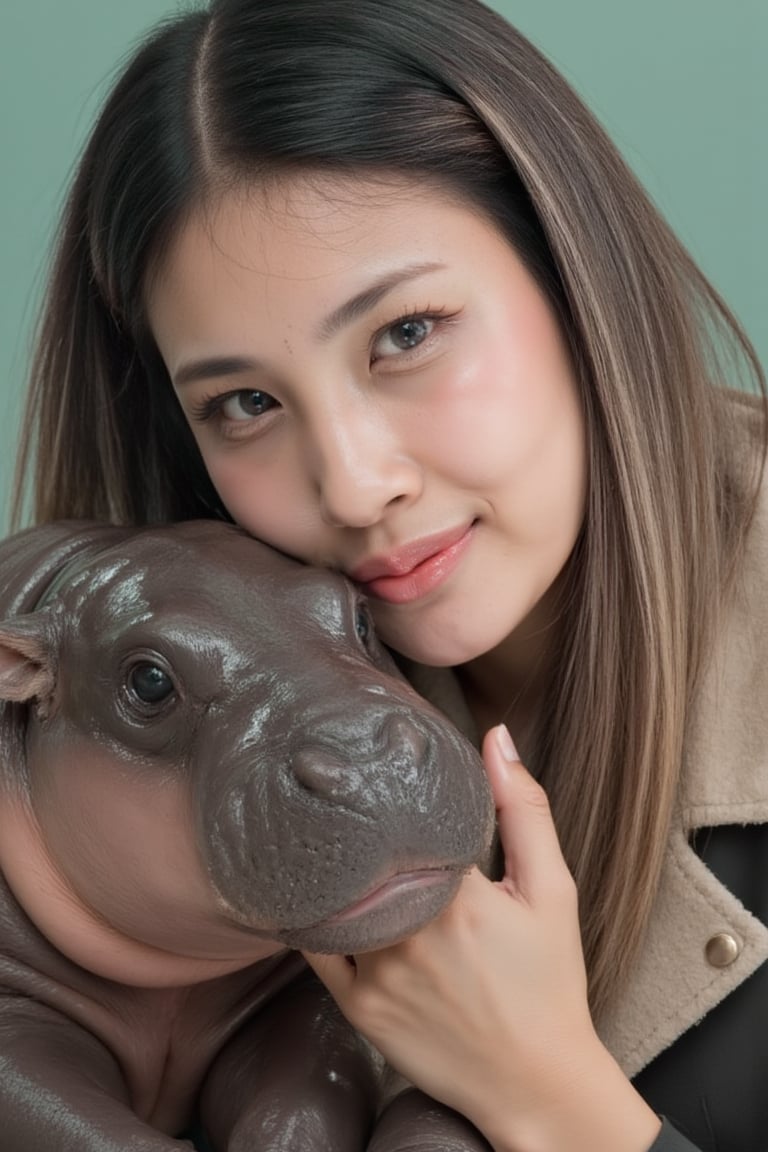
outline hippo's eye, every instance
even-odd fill
[[[365,648],[370,648],[374,635],[373,625],[369,611],[363,603],[357,604],[355,615],[355,628],[358,638]]]
[[[156,705],[162,703],[174,693],[174,684],[170,677],[164,669],[157,665],[149,662],[144,662],[135,665],[130,671],[127,679],[128,687],[132,695],[143,704],[150,705]]]

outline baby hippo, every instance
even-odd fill
[[[410,934],[446,908],[468,868],[487,859],[495,815],[481,761],[473,747],[405,682],[376,638],[364,601],[351,583],[336,573],[304,567],[227,525],[204,521],[140,530],[72,521],[26,531],[0,544],[0,1064],[0,1144],[5,1152],[166,1152],[192,1146],[179,1135],[194,1128],[215,1152],[475,1152],[488,1146],[466,1121],[412,1090],[404,1092],[380,1116],[381,1060],[344,1019],[303,961],[299,949],[352,954],[385,946]]]

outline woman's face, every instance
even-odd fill
[[[585,430],[571,363],[553,310],[509,244],[483,216],[448,194],[420,183],[298,178],[264,191],[229,194],[185,225],[148,292],[150,325],[210,475],[231,516],[255,536],[305,561],[341,569],[366,591],[380,636],[395,649],[426,664],[457,665],[491,651],[518,628],[559,574],[573,547],[585,512]]]

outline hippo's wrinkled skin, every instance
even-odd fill
[[[379,1092],[379,1064],[308,971],[296,949],[353,953],[384,945],[410,933],[439,912],[453,896],[462,874],[488,851],[494,815],[480,760],[468,743],[405,683],[378,642],[355,589],[339,575],[305,568],[223,524],[201,522],[140,531],[73,522],[31,530],[0,544],[0,870],[0,1144],[4,1152],[165,1152],[190,1146],[176,1135],[198,1119],[217,1152],[475,1151],[488,1146],[464,1121],[415,1092],[405,1092],[383,1113],[368,1144]]]

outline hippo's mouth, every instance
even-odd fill
[[[380,907],[392,899],[407,899],[421,889],[437,885],[445,885],[446,881],[453,882],[455,878],[455,872],[445,867],[429,868],[398,873],[376,887],[367,895],[326,920],[325,925],[330,926],[356,920]]]
[[[364,896],[326,919],[306,927],[293,929],[280,934],[280,939],[293,948],[326,953],[358,953],[386,947],[410,936],[442,912],[455,895],[465,871],[454,867],[430,867],[400,872],[379,883]]]

